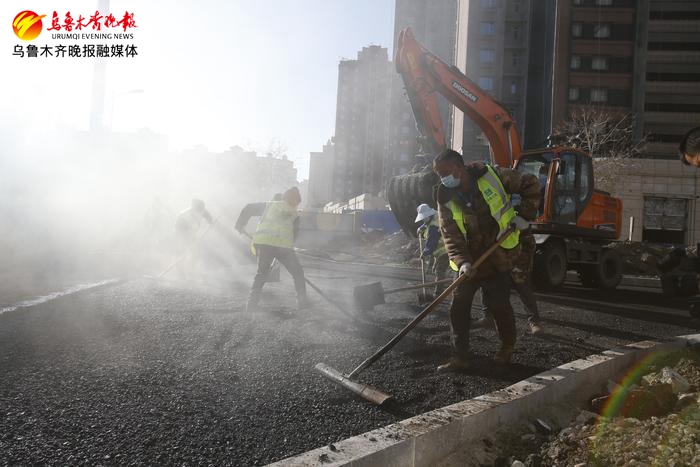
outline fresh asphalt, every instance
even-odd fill
[[[377,408],[329,382],[312,369],[320,361],[347,373],[395,334],[419,311],[412,291],[386,297],[389,303],[349,319],[311,291],[314,307],[297,312],[290,276],[283,272],[281,283],[268,285],[260,312],[246,313],[243,306],[253,266],[242,266],[236,283],[220,278],[190,284],[137,277],[0,314],[0,464],[113,465],[195,464],[200,465],[261,465],[430,410],[501,388],[551,367],[630,342],[697,332],[699,326],[689,318],[682,301],[664,299],[658,291],[627,289],[607,294],[570,285],[555,293],[539,295],[545,334],[536,338],[528,335],[520,300],[512,298],[518,321],[519,338],[511,366],[495,366],[490,358],[499,347],[493,331],[473,331],[474,368],[463,374],[438,374],[434,368],[449,355],[449,325],[445,308],[428,317],[399,345],[358,378],[394,395],[397,403],[386,409]],[[315,266],[307,268],[307,277],[349,309],[352,287],[373,281],[352,268]],[[385,288],[406,285],[406,280],[383,278]]]

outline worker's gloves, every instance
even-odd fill
[[[422,226],[418,227],[417,232],[418,235],[422,235],[421,234],[425,229],[427,229],[427,225],[420,225]]]
[[[459,270],[459,274],[460,276],[465,275],[467,280],[471,280],[476,274],[476,269],[472,267],[471,263],[464,263],[460,266]]]
[[[525,230],[529,229],[530,225],[530,222],[520,216],[515,216],[517,217],[514,217],[512,222],[513,222],[518,230]]]

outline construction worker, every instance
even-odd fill
[[[700,127],[696,127],[687,132],[682,139],[679,148],[679,156],[684,165],[691,165],[695,167],[700,167]]]
[[[422,204],[417,207],[417,215],[415,222],[423,222],[417,231],[418,235],[422,238],[423,249],[420,253],[420,259],[427,262],[431,266],[437,282],[446,278],[449,271],[449,259],[439,229],[437,211],[432,208],[427,204]],[[443,283],[435,286],[433,297],[439,296],[446,287]]]
[[[508,363],[511,359],[516,337],[514,316],[509,300],[509,276],[513,261],[520,251],[520,231],[529,228],[529,220],[534,219],[539,202],[539,183],[535,175],[523,175],[513,170],[489,166],[479,161],[466,166],[459,153],[448,149],[439,154],[433,164],[434,171],[440,176],[441,182],[436,192],[440,222],[440,226],[451,267],[461,275],[467,275],[467,279],[455,289],[450,310],[452,336],[454,355],[449,361],[438,367],[438,371],[467,369],[469,365],[469,338],[471,307],[475,292],[481,288],[495,319],[502,344],[494,358],[498,363]],[[504,234],[511,224],[515,224],[517,230],[509,234],[500,247],[475,270],[471,264]],[[510,204],[511,194],[518,194],[521,199],[518,214]]]
[[[252,238],[257,257],[257,270],[246,306],[247,311],[252,311],[256,309],[260,300],[263,286],[267,280],[272,264],[275,259],[284,266],[293,277],[297,296],[297,304],[299,309],[309,307],[303,269],[293,249],[294,240],[298,231],[298,222],[299,218],[297,209],[301,201],[301,196],[297,187],[293,187],[283,193],[281,201],[250,204],[244,207],[235,225],[236,230],[242,233],[250,217],[258,215],[262,217]]]
[[[530,333],[534,335],[541,333],[542,329],[537,301],[531,285],[531,275],[534,257],[536,250],[536,242],[534,236],[528,231],[520,233],[520,252],[513,262],[513,268],[510,274],[510,284],[517,292],[524,306],[527,316]],[[472,328],[480,328],[495,329],[495,325],[492,313],[489,312],[487,299],[485,302],[485,316],[481,319],[472,322]],[[514,195],[511,198],[511,203],[516,209],[516,213],[519,209],[520,199],[514,200],[520,196]]]
[[[211,215],[207,210],[203,201],[199,199],[192,199],[190,207],[179,213],[176,219],[175,226],[175,231],[178,254],[181,259],[178,264],[179,275],[183,278],[192,275],[194,272],[199,254],[196,244],[197,237],[200,231],[202,221],[206,221],[210,226],[214,221]]]

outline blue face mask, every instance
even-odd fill
[[[441,177],[441,182],[445,187],[450,188],[455,188],[459,186],[460,184],[460,180],[459,178],[455,178],[451,173],[450,175],[443,177]]]

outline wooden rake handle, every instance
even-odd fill
[[[467,279],[468,275],[461,275],[436,298],[418,315],[387,343],[371,356],[364,361],[347,376],[351,379],[368,367],[392,348],[416,326],[426,317],[435,310],[440,303],[451,294],[454,289]],[[512,232],[516,230],[515,226],[511,225],[495,243],[480,256],[472,266],[476,269],[501,245]]]

